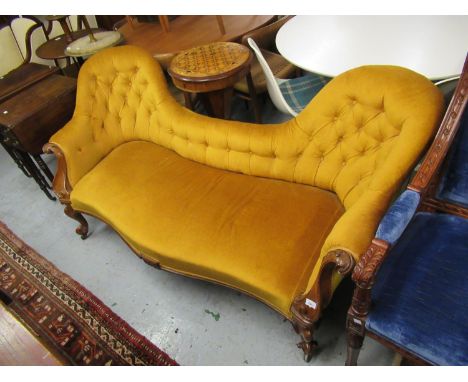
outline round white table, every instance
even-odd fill
[[[296,16],[283,25],[276,35],[277,49],[288,61],[305,70],[326,76],[333,77],[349,69],[364,65],[382,64],[403,66],[420,73],[432,80],[438,80],[458,75],[461,73],[468,48],[468,16]]]

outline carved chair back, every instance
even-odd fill
[[[468,55],[463,72],[455,93],[448,107],[446,115],[441,128],[428,154],[410,185],[409,189],[421,192],[421,205],[420,209],[432,211],[436,210],[465,217],[468,217],[468,119],[466,90],[468,86]]]
[[[440,181],[435,194],[436,199],[441,201],[446,204],[455,207],[461,207],[468,208],[468,112],[465,110],[462,116],[459,128],[441,171]]]

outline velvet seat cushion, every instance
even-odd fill
[[[467,260],[468,250],[468,220],[460,217],[444,214],[418,213],[408,227],[394,248],[390,252],[378,274],[372,293],[373,307],[366,323],[368,330],[431,363],[441,365],[468,365],[468,264]]]
[[[183,158],[172,151],[150,142],[136,141],[119,145],[76,184],[71,194],[72,208],[101,218],[119,232],[136,252],[166,268],[237,288],[265,302],[285,315],[290,317],[290,304],[298,293],[303,292],[326,237],[344,210],[335,194],[318,188],[279,180],[250,176],[211,167]]]

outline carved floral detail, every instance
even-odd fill
[[[383,261],[389,247],[388,243],[382,240],[374,239],[371,244],[354,269],[352,276],[353,281],[358,285],[363,288],[369,288],[372,286],[375,275]]]
[[[466,94],[468,87],[468,77],[466,74],[468,68],[464,67],[464,74],[460,80],[457,90],[456,95],[452,100],[442,123],[443,128],[440,129],[430,150],[417,173],[410,185],[409,188],[420,192],[425,190],[434,174],[438,170],[453,139],[459,122],[467,100]]]

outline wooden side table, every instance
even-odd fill
[[[190,49],[182,52],[175,56],[171,63],[168,71],[176,87],[183,91],[186,107],[193,109],[190,93],[196,93],[200,94],[209,112],[217,118],[229,118],[231,102],[233,91],[233,85],[243,78],[247,79],[248,86],[256,121],[260,122],[261,118],[255,90],[250,72],[250,64],[253,56],[248,48],[240,44],[229,42],[216,42]]]
[[[53,60],[58,67],[58,59],[65,59],[69,60],[70,58],[65,51],[68,45],[71,42],[88,35],[88,30],[80,30],[78,31],[69,31],[66,33],[55,37],[45,42],[40,46],[36,50],[37,56],[43,59]],[[90,30],[94,33],[99,32],[104,30],[97,28],[93,28]],[[76,58],[77,62],[80,67],[82,63],[82,58]]]
[[[23,90],[0,105],[0,142],[26,176],[33,178],[49,199],[56,200],[49,192],[50,186],[44,175],[52,182],[53,175],[40,156],[43,146],[55,132],[59,130],[71,117],[75,106],[76,88],[76,79],[59,75],[50,75],[50,76]]]
[[[28,87],[50,75],[58,73],[59,69],[56,67],[52,67],[35,63],[26,63],[13,70],[4,76],[0,78],[0,104],[13,96],[22,90]]]

